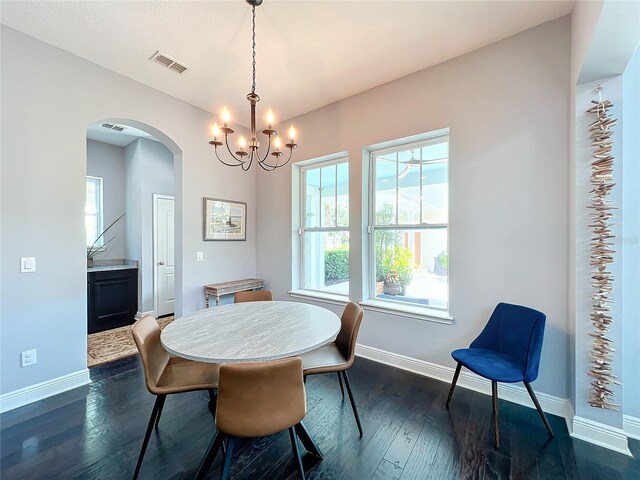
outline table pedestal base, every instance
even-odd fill
[[[294,428],[297,436],[304,447],[308,452],[320,459],[324,458],[319,448],[315,443],[309,433],[301,421],[300,423],[296,424]]]

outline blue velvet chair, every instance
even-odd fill
[[[455,350],[451,355],[456,360],[457,365],[446,403],[447,410],[462,366],[483,377],[492,381],[493,418],[496,449],[499,448],[498,409],[498,401],[497,382],[514,383],[523,382],[549,434],[553,437],[553,432],[529,382],[537,379],[546,317],[543,313],[527,307],[499,302],[484,329],[468,348]]]

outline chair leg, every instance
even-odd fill
[[[340,372],[336,372],[338,377],[341,391],[342,397],[344,400],[344,395],[345,395],[343,383],[342,378]]]
[[[297,441],[297,437],[294,426],[289,428],[289,433],[293,451],[296,460],[296,464],[299,476],[300,476],[301,480],[305,480],[305,475]]]
[[[497,381],[492,381],[492,392],[493,414],[493,422],[495,441],[495,446],[498,450],[500,447],[499,429],[498,410],[498,394]]]
[[[137,479],[143,460],[149,440],[156,418],[159,409],[164,402],[165,395],[157,395],[156,398],[149,421],[138,459],[133,476],[133,480]]]
[[[461,369],[462,366],[461,363],[458,363],[456,368],[452,382],[450,388],[446,402],[446,408],[449,409],[449,405],[456,385]]]
[[[359,417],[357,409],[353,396],[347,372],[345,369],[342,373],[344,381],[346,385],[348,394],[353,411],[356,421],[360,435],[360,437],[363,437],[363,431]]]
[[[208,389],[209,397],[208,407],[211,413],[215,416],[217,400],[217,394],[215,389]]]
[[[533,390],[529,382],[523,382],[542,420],[551,437],[554,437],[554,434],[545,414],[541,407]]]
[[[221,432],[219,430],[212,440],[202,460],[197,472],[195,479],[198,480],[205,478],[212,465],[215,458],[220,447],[223,443],[225,435]]]
[[[159,405],[156,417],[155,423],[155,427],[157,430],[160,419],[161,413],[162,413],[166,398],[166,394],[161,396],[157,396],[160,401],[160,405]]]
[[[235,437],[228,436],[227,446],[227,450],[224,461],[223,469],[221,475],[221,480],[226,480],[228,476],[230,468],[230,464],[236,439]]]

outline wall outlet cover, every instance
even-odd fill
[[[21,352],[21,367],[25,367],[36,364],[37,362],[37,352],[35,348],[31,350]]]

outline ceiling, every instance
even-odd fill
[[[257,92],[261,97],[259,116],[271,106],[276,114],[276,122],[294,117],[465,53],[570,13],[574,1],[289,1],[267,0],[257,10]],[[249,110],[245,96],[251,88],[251,9],[243,0],[221,1],[3,1],[1,23],[208,111],[217,113],[223,105],[228,106],[234,121],[247,126]],[[190,68],[180,75],[148,59],[158,50]]]
[[[87,127],[87,138],[93,140],[118,146],[125,147],[138,138],[144,138],[155,141],[159,141],[155,137],[137,128],[121,124],[115,124],[119,127],[124,127],[124,130],[120,131],[114,130],[109,128],[105,128],[102,124],[95,124]],[[112,124],[104,124],[107,125],[114,125]]]

